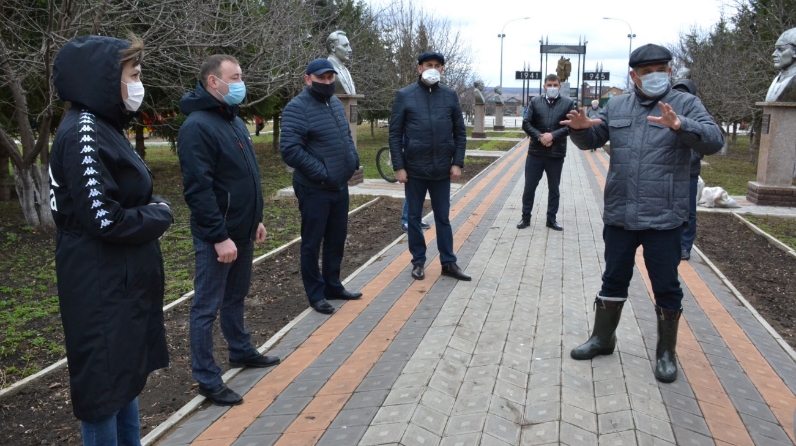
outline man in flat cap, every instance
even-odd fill
[[[604,107],[596,120],[588,118],[583,109],[570,112],[562,123],[570,126],[570,138],[582,151],[600,147],[611,140],[610,165],[604,189],[604,214],[605,270],[602,277],[602,287],[595,299],[596,312],[593,332],[589,340],[571,351],[573,359],[590,359],[598,355],[613,353],[616,342],[615,333],[628,292],[637,248],[642,245],[645,263],[653,289],[658,324],[655,375],[660,382],[673,382],[677,377],[676,354],[675,350],[683,294],[678,278],[677,270],[681,255],[680,244],[684,227],[688,221],[689,174],[692,149],[705,155],[718,152],[723,144],[723,137],[719,128],[696,96],[672,90],[669,83],[672,54],[662,46],[649,44],[634,50],[629,60],[630,76],[636,87],[632,93],[613,97]]]
[[[301,217],[301,272],[303,282],[311,307],[320,313],[331,314],[335,309],[327,300],[347,300],[358,299],[363,295],[358,292],[348,292],[340,282],[340,271],[347,232],[349,200],[348,182],[359,165],[359,157],[353,141],[343,105],[335,95],[335,68],[328,59],[316,59],[308,64],[304,78],[306,88],[288,103],[283,112],[280,151],[286,164],[295,169],[293,175],[293,187],[298,200]],[[318,265],[321,242],[323,246],[322,273]]]
[[[424,236],[420,225],[422,208],[426,193],[430,196],[435,222],[437,243],[442,270],[442,274],[460,280],[472,280],[457,265],[457,258],[453,251],[453,236],[449,218],[450,204],[450,182],[460,177],[464,161],[466,142],[466,132],[461,108],[456,91],[439,84],[445,63],[445,57],[437,52],[425,52],[418,57],[418,81],[398,91],[395,96],[389,128],[389,146],[397,180],[405,185],[405,192],[408,209],[408,229],[409,249],[412,255],[412,277],[418,281],[425,278],[426,246]]]

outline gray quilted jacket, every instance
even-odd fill
[[[689,175],[692,149],[706,156],[718,152],[723,144],[723,137],[719,128],[697,97],[671,89],[660,98],[647,99],[635,93],[616,96],[609,101],[598,116],[603,122],[585,130],[570,130],[570,138],[580,149],[585,150],[601,147],[610,139],[611,143],[610,165],[606,180],[604,194],[604,223],[630,230],[654,229],[659,230],[673,229],[683,224],[688,218]],[[646,120],[648,116],[662,116],[658,101],[670,104],[683,122],[679,131]]]

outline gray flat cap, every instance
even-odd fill
[[[629,66],[633,68],[640,66],[658,63],[666,63],[672,61],[673,57],[670,51],[663,46],[652,44],[647,44],[637,48],[631,53],[629,61]]]

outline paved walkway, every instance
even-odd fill
[[[473,282],[460,282],[441,276],[435,243],[430,246],[425,281],[413,281],[410,276],[410,258],[404,239],[352,278],[347,287],[364,292],[362,300],[345,303],[332,317],[310,312],[269,352],[285,358],[279,366],[266,370],[244,369],[229,385],[245,395],[244,404],[231,408],[205,406],[163,438],[161,445],[434,445],[750,445],[765,446],[794,445],[793,420],[796,404],[796,362],[762,323],[741,303],[697,254],[680,268],[686,298],[679,336],[680,377],[674,384],[658,384],[652,372],[656,334],[655,314],[641,254],[618,332],[619,342],[616,353],[589,361],[572,361],[568,350],[587,339],[593,319],[592,305],[602,272],[601,205],[607,162],[605,154],[571,150],[562,178],[561,233],[545,229],[546,184],[539,187],[531,227],[520,231],[514,227],[520,218],[525,146],[512,150],[452,198],[451,217],[459,263],[473,278]],[[434,227],[426,232],[427,242],[435,239]]]

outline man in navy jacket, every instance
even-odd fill
[[[184,95],[180,102],[181,111],[188,116],[178,133],[178,152],[184,183],[184,197],[191,211],[191,229],[196,257],[195,292],[190,317],[192,371],[199,384],[199,392],[215,404],[226,405],[241,404],[242,398],[223,383],[220,370],[213,358],[213,325],[220,308],[220,326],[229,346],[229,358],[231,366],[267,367],[279,363],[279,358],[261,355],[252,344],[243,323],[244,299],[249,290],[255,241],[261,243],[265,241],[266,231],[262,223],[263,201],[259,170],[248,129],[238,116],[239,104],[246,95],[240,66],[235,58],[225,55],[212,55],[205,60],[200,69],[200,78],[195,90]]]
[[[353,141],[344,108],[340,100],[334,96],[336,71],[329,59],[314,59],[307,67],[304,79],[306,88],[288,103],[282,114],[281,154],[286,164],[294,168],[293,187],[298,200],[302,218],[301,231],[301,270],[303,283],[311,306],[320,313],[329,314],[334,313],[334,308],[327,300],[349,300],[361,298],[362,293],[346,291],[340,280],[340,272],[347,231],[349,202],[348,181],[359,166],[359,157]],[[322,241],[323,247],[322,273],[317,265]]]
[[[412,255],[413,279],[420,280],[425,278],[426,246],[421,227],[421,214],[426,192],[430,195],[437,233],[437,243],[443,274],[461,280],[472,280],[456,265],[457,258],[453,251],[453,236],[449,218],[450,202],[450,181],[459,179],[464,162],[466,143],[466,134],[462,112],[457,93],[453,90],[439,83],[445,64],[445,57],[437,52],[425,52],[418,57],[418,81],[397,91],[392,110],[389,132],[389,146],[397,180],[405,185],[405,192],[408,209],[408,227],[409,249]]]

